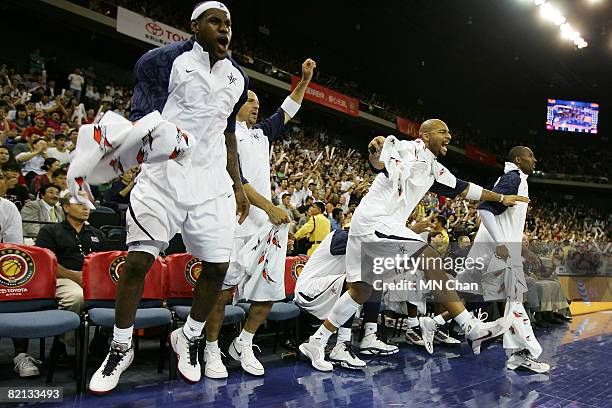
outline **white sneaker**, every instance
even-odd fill
[[[455,347],[460,345],[461,341],[457,339],[452,337],[448,334],[445,332],[441,330],[437,330],[435,334],[434,335],[434,344],[437,344],[449,347]]]
[[[472,349],[475,355],[479,355],[481,351],[481,346],[486,345],[492,341],[496,337],[502,334],[505,330],[501,323],[503,317],[493,322],[484,322],[487,317],[486,311],[485,313],[479,313],[478,317],[475,317],[472,313],[465,327],[465,337]]]
[[[310,337],[308,341],[303,343],[299,347],[299,351],[311,360],[311,363],[314,368],[320,371],[324,371],[324,372],[333,370],[333,366],[330,362],[325,360],[325,354],[324,345],[318,341]]]
[[[198,350],[200,338],[187,339],[182,328],[177,328],[170,334],[169,338],[171,346],[177,358],[178,363],[177,366],[178,371],[185,381],[193,384],[199,382],[201,378],[201,367],[198,358]]]
[[[240,362],[243,369],[248,373],[257,376],[265,375],[265,371],[263,366],[255,356],[253,351],[253,347],[257,347],[259,351],[261,351],[258,346],[251,344],[247,344],[236,337],[230,345],[228,350],[231,357],[235,360]]]
[[[437,324],[432,318],[428,317],[419,317],[419,324],[424,344],[424,346],[429,354],[433,354],[434,348],[434,336],[437,331]]]
[[[361,342],[359,350],[360,354],[371,355],[389,355],[394,354],[399,352],[399,348],[394,345],[390,345],[383,342],[376,337],[376,333],[372,333],[364,337]]]
[[[30,355],[26,353],[20,353],[14,357],[14,371],[19,374],[20,377],[23,378],[31,377],[40,375],[39,368],[38,370],[37,364],[42,364],[42,362],[36,359]]]
[[[524,368],[535,372],[540,374],[547,373],[550,369],[550,365],[546,363],[540,362],[535,359],[528,350],[525,349],[520,351],[513,353],[509,358],[507,362],[507,369],[514,370],[518,368]]]
[[[222,361],[221,356],[222,353],[218,347],[212,348],[206,347],[204,351],[204,355],[205,369],[204,373],[206,377],[214,379],[222,379],[228,377],[228,373],[226,368]]]
[[[340,342],[334,347],[330,353],[329,358],[330,362],[339,365],[344,368],[353,369],[361,369],[366,367],[366,363],[362,360],[357,357],[354,352],[352,346],[351,342]]]
[[[89,385],[89,392],[95,394],[105,394],[113,390],[117,385],[121,375],[131,364],[134,358],[134,349],[126,344],[112,342],[109,352],[98,370],[94,374],[91,379]]]

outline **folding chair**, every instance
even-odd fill
[[[128,253],[124,251],[94,252],[90,254],[85,258],[83,269],[84,296],[86,312],[83,317],[82,324],[84,339],[83,347],[87,347],[89,342],[89,329],[90,325],[111,328],[115,325],[115,308],[116,286]],[[145,279],[143,296],[137,310],[134,325],[134,329],[143,329],[162,326],[165,328],[160,337],[160,354],[158,366],[158,372],[162,372],[164,365],[164,357],[172,353],[166,353],[166,338],[171,328],[172,316],[169,310],[162,307],[164,295],[163,272],[164,265],[162,259],[158,257],[149,271]],[[82,370],[83,389],[87,378],[87,353],[83,353]]]
[[[46,337],[54,337],[50,355],[46,382],[51,383],[58,355],[59,336],[74,329],[76,337],[76,351],[75,380],[77,393],[81,393],[78,364],[81,360],[81,348],[79,330],[80,320],[78,315],[70,311],[58,310],[55,298],[57,274],[57,261],[55,255],[49,250],[32,246],[0,244],[0,338],[11,338],[40,339],[40,358],[44,361],[44,341]]]

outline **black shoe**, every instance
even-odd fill
[[[56,365],[59,367],[66,367],[70,365],[71,363],[70,359],[67,353],[67,350],[65,344],[60,341],[60,342],[56,343],[55,348],[56,346],[55,354],[56,352]]]

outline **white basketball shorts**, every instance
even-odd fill
[[[127,230],[127,243],[130,251],[144,251],[156,256],[167,248],[169,242],[176,233],[180,232],[188,253],[205,262],[216,263],[222,263],[229,262],[232,251],[232,242],[236,221],[236,205],[233,193],[224,194],[194,206],[186,207],[153,184],[139,180],[131,192],[130,203],[126,218]]]

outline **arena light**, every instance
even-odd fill
[[[540,15],[543,19],[551,22],[559,27],[561,37],[572,42],[579,49],[585,48],[588,44],[581,36],[580,32],[574,30],[563,14],[559,10],[546,0],[534,0],[534,5],[538,7]]]

